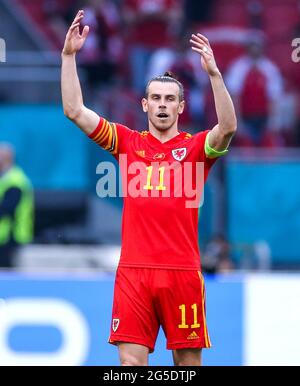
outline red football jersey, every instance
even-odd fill
[[[119,124],[111,123],[101,118],[98,126],[89,137],[106,150],[116,157],[119,162],[122,175],[124,203],[122,225],[122,246],[119,266],[176,269],[200,269],[200,256],[198,242],[198,212],[205,180],[211,167],[216,159],[207,158],[204,150],[205,140],[209,130],[193,135],[183,132],[163,144],[148,131],[138,132]]]

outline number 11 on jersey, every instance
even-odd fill
[[[153,166],[148,166],[147,168],[146,166],[147,174],[147,181],[143,188],[147,190],[153,190],[153,186],[151,184],[151,179],[153,171]],[[164,177],[165,167],[161,167],[157,170],[159,170],[159,185],[154,188],[157,190],[166,190],[166,186],[164,186]]]
[[[200,326],[199,322],[198,324],[197,308],[197,304],[196,303],[192,305],[191,306],[191,307],[193,311],[193,323],[190,327],[187,323],[186,325],[186,305],[184,304],[180,305],[179,308],[181,311],[181,322],[178,326],[178,328],[199,328]]]

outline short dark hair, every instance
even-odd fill
[[[166,82],[175,83],[178,85],[179,89],[179,100],[180,102],[184,100],[184,89],[182,83],[177,79],[176,78],[172,72],[168,71],[161,75],[157,76],[149,80],[146,87],[145,94],[146,99],[148,98],[149,92],[149,87],[152,82],[156,81],[166,83]]]

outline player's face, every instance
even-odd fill
[[[180,102],[179,97],[179,87],[176,83],[170,82],[164,82],[155,81],[149,84],[149,89],[148,98],[142,100],[143,111],[147,112],[150,125],[151,125],[156,129],[161,131],[165,131],[173,127],[177,127],[178,115],[182,113],[184,108],[184,101]]]
[[[1,144],[0,147],[0,172],[3,172],[8,167],[11,162],[10,160],[11,158],[10,152],[4,147],[1,147]]]

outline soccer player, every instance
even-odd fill
[[[82,47],[88,35],[89,27],[85,25],[81,33],[79,28],[85,12],[80,9],[67,33],[62,55],[62,94],[64,113],[70,119],[93,140],[119,160],[123,178],[123,186],[127,191],[124,200],[122,231],[122,247],[120,260],[116,275],[111,330],[109,342],[118,346],[121,365],[148,365],[148,356],[154,349],[159,327],[162,326],[167,339],[167,348],[173,351],[174,365],[201,365],[201,350],[211,346],[206,323],[204,281],[201,273],[197,231],[198,227],[198,207],[186,204],[194,190],[185,189],[186,183],[194,188],[200,178],[196,166],[204,164],[203,181],[217,158],[225,153],[236,130],[236,118],[233,105],[215,61],[212,49],[207,38],[200,34],[191,35],[191,48],[199,55],[203,69],[208,73],[213,90],[218,122],[212,129],[200,132],[193,136],[178,129],[178,119],[184,108],[184,92],[181,83],[168,73],[150,80],[147,86],[145,96],[142,100],[142,107],[148,118],[148,130],[140,133],[120,124],[109,122],[84,105],[76,67],[75,55]]]

